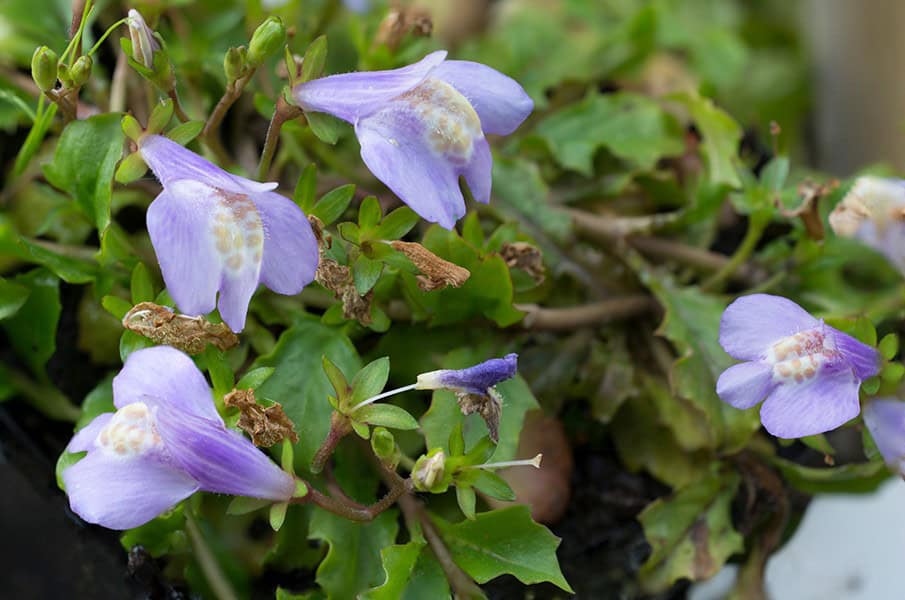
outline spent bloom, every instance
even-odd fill
[[[783,438],[795,438],[821,433],[836,428],[859,414],[859,391],[861,382],[877,373],[880,360],[877,350],[813,317],[792,301],[774,295],[754,294],[739,298],[727,307],[721,319],[719,341],[725,351],[735,359],[746,361],[724,370],[717,383],[717,392],[722,400],[739,409],[749,409],[765,399],[760,412],[762,424],[773,435]]]
[[[894,471],[905,477],[905,403],[891,398],[878,398],[872,400],[865,405],[863,413],[863,419],[887,465]]]
[[[458,393],[482,395],[492,395],[495,391],[494,386],[499,383],[515,376],[517,369],[517,354],[511,353],[502,358],[490,359],[471,367],[456,370],[446,369],[427,372],[418,375],[415,389],[447,389]]]
[[[871,176],[864,176],[858,178],[850,190],[829,216],[830,225],[837,235],[854,238],[871,247],[885,256],[897,268],[905,274],[905,181],[901,180]]]
[[[139,151],[162,184],[164,189],[151,204],[147,213],[147,226],[167,288],[180,311],[190,315],[210,313],[217,305],[224,321],[233,331],[240,332],[244,327],[249,302],[259,283],[280,294],[294,295],[313,280],[318,261],[318,246],[310,225],[304,214],[293,202],[274,191],[277,183],[259,183],[229,173],[167,138],[157,135],[146,135],[139,141]]]
[[[86,521],[114,529],[125,529],[138,526],[154,518],[198,490],[286,502],[295,492],[295,482],[246,438],[227,428],[215,408],[211,391],[202,374],[188,356],[170,347],[160,346],[136,351],[129,356],[122,370],[113,380],[115,413],[103,413],[74,435],[67,448],[69,452],[87,451],[87,455],[61,473],[72,510]]]
[[[533,110],[533,102],[516,81],[489,67],[475,62],[446,60],[446,51],[436,51],[414,64],[394,70],[340,74],[299,84],[292,91],[295,100],[306,111],[326,112],[353,124],[361,147],[361,156],[370,171],[422,217],[450,230],[465,213],[465,205],[458,179],[463,175],[474,198],[484,204],[490,201],[492,156],[485,134],[510,135]]]

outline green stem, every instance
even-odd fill
[[[321,472],[333,453],[339,443],[351,430],[348,418],[334,411],[331,417],[331,426],[326,438],[316,453],[312,461],[311,472],[316,474]]]
[[[216,598],[223,600],[238,600],[237,594],[224,574],[213,553],[207,544],[195,519],[190,510],[185,510],[186,522],[186,529],[189,536],[195,553],[195,557]]]
[[[734,274],[748,259],[756,247],[770,221],[770,216],[766,213],[753,213],[749,219],[747,232],[741,243],[726,264],[701,284],[702,291],[719,291]]]
[[[241,95],[245,87],[255,73],[255,68],[250,67],[248,73],[234,81],[228,83],[223,95],[211,113],[200,135],[201,138],[214,153],[224,167],[231,161],[221,142],[219,134],[219,128],[229,109]]]
[[[262,153],[258,169],[258,180],[262,181],[266,179],[269,172],[280,136],[281,129],[284,123],[301,115],[302,113],[301,109],[296,106],[290,104],[280,95],[277,100],[273,115],[268,128]]]
[[[123,18],[111,25],[98,40],[91,49],[87,53],[89,56],[94,54],[100,46],[115,30],[117,28],[121,25],[126,23],[128,20],[127,18]]]

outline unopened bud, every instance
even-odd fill
[[[60,61],[57,65],[57,77],[67,89],[73,87],[73,82],[71,77],[69,65]]]
[[[396,444],[394,436],[390,431],[383,427],[376,427],[371,434],[371,443],[374,453],[384,462],[393,462],[396,458]]]
[[[255,31],[251,39],[247,53],[248,63],[255,67],[261,65],[267,58],[275,53],[284,45],[286,38],[286,30],[280,19],[272,16],[265,20]]]
[[[70,69],[69,74],[73,87],[79,87],[85,84],[90,77],[93,64],[91,57],[87,55],[80,56]]]
[[[445,469],[445,462],[446,458],[445,453],[441,450],[436,450],[422,456],[417,460],[411,473],[411,475],[415,488],[420,491],[443,492],[446,486],[442,486]]]
[[[58,57],[56,53],[47,46],[42,46],[36,49],[32,59],[32,76],[35,82],[41,91],[48,91],[54,88],[57,80],[57,65]]]
[[[153,62],[154,53],[160,50],[160,44],[154,36],[154,32],[149,28],[142,16],[136,9],[130,9],[128,13],[128,24],[132,45],[132,59],[148,69],[153,69]]]
[[[246,69],[247,51],[244,46],[229,48],[224,58],[224,69],[228,82],[233,82],[242,77]]]

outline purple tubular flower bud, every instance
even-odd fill
[[[101,414],[75,435],[67,448],[71,452],[87,451],[86,457],[64,470],[62,475],[72,509],[86,521],[114,529],[126,529],[138,526],[154,518],[198,490],[237,495],[287,502],[295,491],[295,480],[275,464],[246,438],[227,428],[215,408],[210,390],[203,376],[188,356],[166,345],[133,352],[113,382],[115,413]]]
[[[512,378],[517,372],[517,354],[511,353],[502,358],[491,359],[468,368],[457,370],[439,370],[420,374],[417,379],[416,389],[447,389],[459,392],[482,395],[488,395],[488,390],[500,382]]]

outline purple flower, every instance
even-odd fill
[[[147,214],[147,227],[168,289],[180,311],[193,316],[208,313],[217,305],[224,322],[235,332],[240,332],[244,327],[249,302],[259,283],[280,294],[294,295],[313,280],[318,261],[318,247],[310,225],[302,211],[290,200],[272,191],[277,183],[259,183],[228,173],[167,138],[156,135],[147,135],[140,142],[140,153],[165,188],[149,207]]]
[[[862,381],[876,374],[880,359],[876,350],[814,318],[791,300],[761,293],[739,298],[727,307],[721,319],[719,341],[726,352],[736,359],[746,361],[728,368],[719,378],[716,391],[722,400],[739,409],[750,409],[766,397],[760,413],[762,424],[773,435],[783,438],[794,438],[817,434],[834,429],[859,414],[859,387]]]
[[[517,354],[511,353],[504,357],[491,359],[468,368],[456,370],[446,369],[428,372],[418,375],[415,389],[446,389],[467,394],[488,395],[488,391],[497,384],[515,376],[517,369]]]
[[[886,463],[903,477],[905,477],[905,403],[894,399],[877,398],[872,400],[865,405],[863,413],[863,419]]]
[[[353,124],[361,147],[361,157],[371,172],[422,217],[450,230],[465,213],[464,199],[459,186],[459,177],[463,175],[472,194],[478,202],[486,203],[490,201],[492,156],[484,133],[506,135],[514,131],[533,110],[533,102],[518,83],[490,67],[469,61],[445,61],[446,51],[436,51],[417,63],[396,70],[342,74],[303,83],[292,89],[293,96],[304,110],[330,113]]]
[[[170,347],[161,346],[136,351],[129,356],[122,370],[113,380],[115,413],[102,413],[77,433],[66,448],[69,453],[87,451],[87,456],[63,471],[62,475],[72,510],[86,521],[114,529],[125,529],[138,526],[154,518],[198,490],[286,502],[296,490],[293,479],[243,436],[226,428],[214,405],[211,391],[202,374],[188,356]]]
[[[900,272],[905,273],[905,181],[901,180],[871,176],[866,176],[858,178],[848,193],[829,215],[829,223],[837,235],[854,238],[884,255]]]

